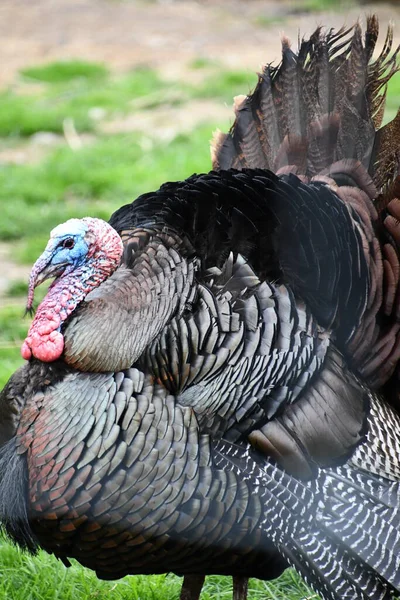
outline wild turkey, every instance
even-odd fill
[[[317,32],[301,45],[297,57],[284,40],[282,66],[265,70],[253,95],[238,105],[237,120],[229,135],[216,137],[213,172],[166,185],[115,212],[108,225],[96,219],[72,220],[55,229],[45,251],[32,270],[28,306],[32,307],[34,286],[52,275],[57,277],[36,315],[22,350],[29,363],[14,374],[0,396],[2,456],[0,462],[0,512],[5,529],[18,544],[33,549],[38,544],[66,561],[72,555],[103,577],[114,578],[129,573],[172,572],[199,575],[214,573],[273,578],[289,563],[325,598],[391,598],[399,589],[399,416],[347,369],[346,360],[371,388],[395,382],[398,353],[398,247],[397,218],[399,117],[375,133],[382,118],[386,82],[396,70],[396,53],[390,58],[391,30],[380,58],[370,63],[378,32],[377,18],[369,18],[363,46],[359,25],[349,32]]]

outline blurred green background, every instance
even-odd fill
[[[38,0],[33,4],[5,0],[0,7],[0,31],[4,70],[0,76],[0,388],[22,362],[19,349],[30,323],[23,316],[29,269],[46,244],[50,229],[71,217],[98,216],[107,219],[115,209],[167,181],[210,170],[209,142],[215,129],[227,130],[232,122],[231,102],[235,95],[248,93],[256,83],[255,71],[265,62],[279,59],[280,32],[286,33],[296,45],[298,32],[309,33],[319,24],[337,27],[355,22],[357,16],[378,12],[384,32],[390,17],[399,22],[395,39],[400,39],[400,9],[398,3],[362,4],[327,0],[219,2],[135,2],[131,0]],[[43,553],[32,559],[5,542],[0,543],[0,598],[24,600],[142,599],[178,599],[180,580],[174,576],[134,577],[115,582],[99,582],[93,574],[74,563],[70,570]],[[276,583],[251,582],[250,599],[272,600],[316,598],[290,569]],[[231,598],[231,581],[227,578],[209,577],[202,598]],[[400,75],[390,83],[386,119],[392,118],[399,105]],[[38,301],[45,291],[38,290]]]

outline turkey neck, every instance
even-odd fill
[[[149,344],[173,316],[181,314],[192,294],[195,264],[185,259],[173,248],[169,246],[160,238],[156,236],[148,242],[144,249],[135,253],[128,243],[125,252],[125,264],[95,290],[89,294],[67,324],[64,335],[65,341],[64,359],[67,363],[82,371],[115,371],[131,367]]]
[[[45,299],[39,306],[34,319],[33,323],[38,325],[46,320],[52,319],[58,328],[67,319],[72,312],[85,298],[89,292],[99,285],[109,275],[100,270],[92,268],[88,264],[75,269],[70,273],[54,281],[50,287]]]
[[[98,287],[108,276],[115,267],[113,263],[104,262],[104,266],[96,256],[95,260],[76,268],[56,279],[50,287],[45,299],[39,306],[26,339],[22,347],[22,354],[25,359],[29,359],[33,355],[41,361],[49,362],[58,359],[62,353],[64,345],[64,338],[60,330],[62,325],[76,308],[94,288]]]

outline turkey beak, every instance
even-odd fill
[[[28,297],[25,311],[31,313],[34,297],[34,289],[46,280],[55,277],[59,277],[63,272],[68,263],[56,264],[52,264],[51,262],[54,252],[52,248],[46,248],[42,255],[38,258],[33,267],[30,274],[28,292]]]

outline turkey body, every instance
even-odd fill
[[[400,449],[396,414],[371,396],[370,431],[368,439],[344,466],[321,470],[311,483],[302,483],[250,450],[246,444],[213,439],[202,433],[192,409],[180,406],[163,386],[156,385],[138,369],[89,375],[64,366],[31,362],[18,372],[2,392],[2,406],[21,397],[25,402],[16,437],[4,446],[1,464],[2,484],[0,501],[5,529],[20,544],[33,549],[37,543],[63,560],[72,556],[104,578],[115,578],[128,574],[172,571],[179,574],[214,573],[272,578],[288,563],[294,565],[325,598],[391,598],[392,586],[398,588],[398,462],[388,460],[385,444],[389,443],[393,457]],[[359,463],[381,473],[377,478],[360,470]],[[384,424],[387,432],[383,439],[375,434]],[[386,541],[389,532],[392,540],[388,549]]]
[[[381,57],[369,63],[377,35],[377,20],[370,18],[363,46],[358,25],[344,43],[345,32],[323,36],[320,31],[303,43],[297,56],[284,43],[283,62],[278,70],[265,69],[254,94],[237,106],[237,121],[228,136],[217,136],[214,153],[215,171],[166,185],[117,210],[109,222],[124,244],[121,264],[70,311],[56,332],[64,350],[58,361],[43,362],[34,357],[12,377],[0,395],[0,516],[6,530],[17,543],[32,550],[39,545],[65,561],[72,556],[107,579],[135,573],[222,574],[269,579],[291,563],[324,599],[390,599],[399,591],[399,415],[374,392],[390,386],[392,403],[396,404],[399,347],[398,170],[398,119],[379,130],[386,81],[396,69],[396,56],[389,58],[390,33]],[[91,237],[67,237],[62,226],[62,255],[80,239],[79,270],[92,243]],[[299,86],[300,103],[281,105],[293,96],[293,85]],[[59,285],[64,275],[65,258],[56,264]],[[73,260],[68,267],[68,282],[73,281]],[[54,261],[56,237],[47,260]]]
[[[17,452],[28,452],[30,515],[34,532],[43,547],[61,557],[75,556],[85,565],[96,570],[102,578],[116,578],[131,573],[214,571],[230,570],[229,560],[235,570],[261,575],[270,564],[272,545],[259,526],[262,516],[260,498],[250,493],[248,485],[222,469],[212,468],[214,451],[207,436],[200,436],[193,411],[178,406],[162,387],[155,386],[137,369],[91,376],[67,369],[62,382],[54,384],[50,382],[41,399],[25,405],[26,422],[20,421],[21,441],[27,448],[18,447]],[[46,377],[51,381],[53,368],[36,363],[29,366],[29,380]],[[68,400],[70,384],[77,389],[85,388],[85,404],[76,396]],[[29,414],[39,411],[37,402],[46,406],[32,425]],[[257,544],[252,534],[259,528]],[[43,465],[47,465],[48,475],[44,477]],[[41,451],[37,452],[39,436],[41,440]],[[233,486],[230,491],[225,487],[229,481]],[[204,529],[209,533],[204,540]]]

